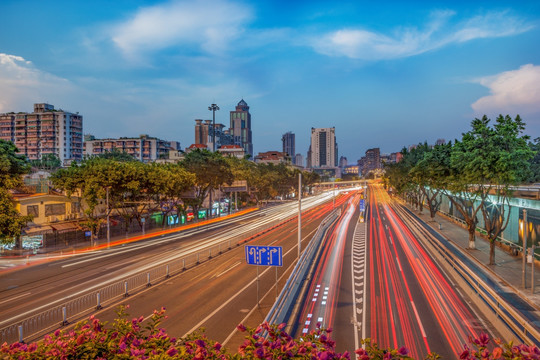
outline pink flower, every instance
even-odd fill
[[[481,347],[485,347],[488,345],[490,338],[489,340],[489,336],[485,333],[481,333],[477,338],[473,340],[473,343]]]
[[[247,330],[245,326],[243,324],[239,324],[237,327],[237,331],[238,330],[241,332],[245,332]]]
[[[167,355],[172,357],[173,356],[177,354],[178,352],[176,348],[174,347],[172,347],[168,349],[166,353]]]
[[[405,347],[402,347],[398,349],[398,353],[401,355],[405,356],[409,354],[409,350]]]

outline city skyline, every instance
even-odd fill
[[[296,134],[296,152],[306,156],[312,127],[335,127],[340,146],[339,153],[354,163],[370,148],[380,147],[382,153],[398,152],[402,147],[421,142],[435,143],[438,138],[452,140],[469,130],[471,120],[484,114],[493,119],[499,114],[521,115],[527,125],[526,132],[534,138],[540,136],[540,50],[536,45],[540,39],[539,21],[540,5],[536,2],[482,1],[466,4],[451,2],[422,3],[418,2],[393,2],[382,4],[319,1],[307,2],[175,1],[91,2],[48,1],[6,1],[0,4],[6,31],[0,33],[0,112],[30,112],[32,103],[51,103],[67,111],[84,115],[84,133],[102,138],[146,134],[190,146],[194,119],[212,119],[207,107],[214,102],[222,109],[216,112],[216,123],[229,124],[229,113],[242,97],[249,105],[252,116],[253,154],[281,149],[281,135],[288,130]],[[32,26],[18,26],[21,18],[32,19]]]

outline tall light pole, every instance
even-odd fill
[[[215,111],[220,109],[218,105],[213,103],[208,108],[208,110],[212,111],[213,115],[212,136],[212,151],[214,152],[216,151],[215,140],[215,134],[216,136],[215,127]],[[212,216],[213,209],[212,194],[213,189],[211,188],[210,187],[209,198],[209,218],[213,217]]]
[[[212,151],[214,152],[216,151],[215,144],[215,112],[216,110],[220,110],[219,106],[215,104],[211,104],[208,108],[208,110],[212,111],[213,115],[213,132],[212,139],[213,147]]]
[[[302,224],[301,215],[301,207],[302,187],[302,174],[303,173],[299,172],[298,183],[298,259],[300,259],[301,249],[301,228]]]
[[[107,187],[106,190],[106,197],[107,215],[107,248],[110,248],[110,217],[109,198],[109,187]]]

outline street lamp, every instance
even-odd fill
[[[213,115],[213,138],[212,136],[213,147],[212,151],[214,152],[216,151],[215,146],[215,112],[216,110],[220,110],[219,106],[215,104],[210,104],[212,105],[208,107],[208,110],[212,111]]]
[[[215,128],[215,111],[220,109],[218,105],[213,103],[208,108],[208,110],[212,111],[213,115],[213,125],[212,134],[213,132],[212,141],[212,151],[214,152],[216,151],[215,140],[215,133],[216,135]],[[209,205],[210,211],[209,218],[213,217],[212,216],[213,207],[212,196],[212,188],[210,188],[209,199]]]

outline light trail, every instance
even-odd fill
[[[416,225],[412,224],[379,186],[371,186],[370,197],[369,242],[369,296],[371,321],[368,334],[362,336],[373,338],[381,347],[392,347],[407,346],[413,358],[423,358],[432,351],[445,353],[457,358],[470,336],[476,336],[483,327],[464,300],[458,294],[442,272],[437,266],[412,230]],[[430,331],[426,333],[426,322],[430,327]]]

